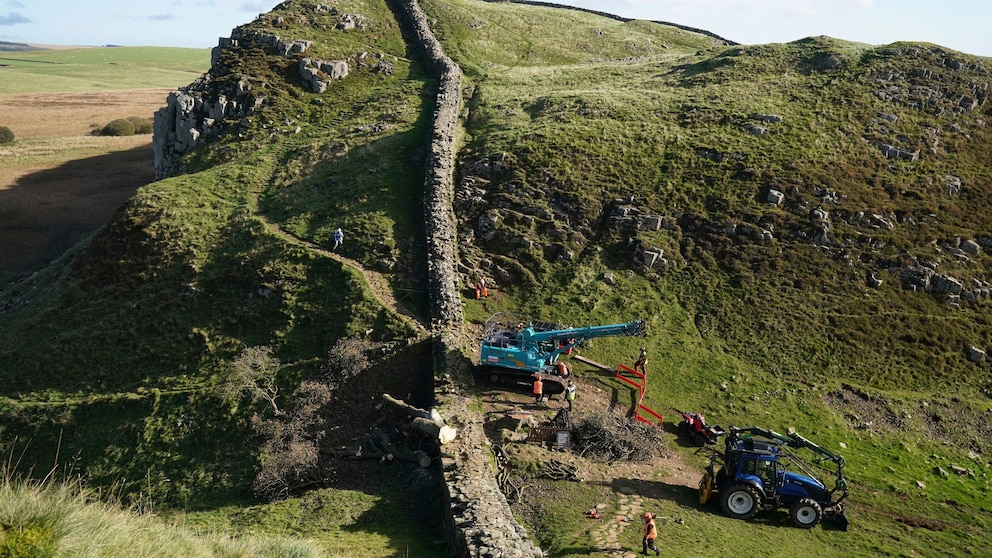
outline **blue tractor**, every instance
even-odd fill
[[[716,498],[724,512],[731,517],[745,520],[751,518],[761,509],[770,510],[788,507],[793,525],[807,529],[814,527],[823,519],[832,520],[840,529],[846,529],[848,522],[844,512],[844,501],[848,495],[847,483],[843,475],[844,460],[842,456],[825,449],[793,432],[786,436],[773,431],[757,427],[731,427],[725,441],[725,452],[711,450],[711,460],[699,485],[699,500],[702,505]],[[806,449],[814,455],[814,462],[821,467],[827,461],[833,465],[836,478],[834,487],[830,489],[816,477],[811,464],[799,456],[796,450]],[[718,461],[723,462],[717,471],[716,466]]]
[[[541,375],[544,386],[544,395],[555,395],[565,392],[565,381],[569,373],[566,367],[560,366],[558,359],[559,355],[570,352],[572,348],[587,339],[610,336],[646,336],[646,326],[644,321],[634,321],[630,323],[574,328],[558,323],[533,321],[511,313],[496,313],[485,324],[481,345],[480,368],[492,384],[530,393],[536,375]]]

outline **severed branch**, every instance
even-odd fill
[[[388,394],[382,394],[382,400],[395,408],[400,410],[412,419],[408,427],[438,441],[442,445],[454,439],[458,430],[446,425],[437,413],[415,407]]]

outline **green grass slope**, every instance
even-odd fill
[[[580,326],[647,318],[652,369],[659,379],[648,386],[651,405],[703,410],[711,423],[797,429],[846,457],[854,488],[849,509],[856,527],[850,533],[818,532],[810,538],[778,524],[743,525],[695,506],[691,492],[674,498],[680,513],[693,513],[695,528],[665,542],[673,552],[723,554],[732,547],[748,556],[779,548],[771,555],[969,555],[992,527],[988,505],[992,378],[987,363],[969,361],[969,347],[987,349],[990,337],[987,292],[991,173],[985,162],[989,147],[988,60],[926,44],[904,43],[875,47],[822,37],[769,46],[721,46],[712,39],[645,22],[624,23],[566,10],[459,0],[424,2],[450,55],[467,71],[470,91],[459,182],[466,187],[459,208],[467,276],[484,275],[498,283],[500,297],[467,302],[466,314],[479,322],[497,310],[522,311]],[[555,555],[584,555],[581,533],[547,533],[547,525],[569,524],[568,510],[547,511],[527,520]],[[585,353],[602,362],[631,364],[637,349],[622,340],[594,340]],[[911,279],[923,268],[962,284],[964,293],[927,292]],[[645,268],[638,253],[654,248],[668,266]],[[917,154],[917,159],[885,158],[881,144]],[[784,193],[782,204],[767,203],[770,189]]]
[[[665,531],[671,553],[726,555],[965,555],[979,553],[992,529],[988,475],[992,417],[988,363],[968,361],[969,347],[988,348],[989,193],[988,60],[924,44],[864,45],[818,37],[783,45],[740,47],[647,21],[621,22],[583,12],[498,2],[424,0],[444,48],[466,72],[457,201],[465,280],[484,274],[498,285],[490,300],[465,300],[466,315],[475,322],[504,309],[583,326],[647,319],[652,373],[648,403],[704,411],[711,423],[794,428],[849,460],[852,531],[797,531],[775,516],[746,524],[697,506],[692,491],[659,480],[644,487],[652,505],[691,521],[692,529]],[[305,92],[293,60],[245,47],[228,52],[221,81],[247,77],[266,94],[263,112],[229,126],[186,159],[184,173],[145,187],[95,237],[49,268],[0,292],[0,430],[6,451],[39,468],[67,460],[99,486],[119,483],[126,499],[146,500],[200,528],[304,535],[329,549],[364,556],[443,554],[423,532],[421,517],[437,527],[436,480],[412,477],[401,468],[336,465],[324,487],[274,504],[253,499],[248,487],[265,457],[251,419],[266,406],[220,397],[226,365],[246,346],[269,346],[284,365],[278,385],[286,403],[303,380],[324,375],[329,347],[347,336],[387,342],[416,335],[400,315],[381,305],[356,270],[325,253],[335,227],[349,232],[342,255],[385,274],[396,293],[424,312],[421,186],[433,85],[404,39],[387,3],[375,0],[341,0],[334,7],[363,17],[363,27],[343,33],[310,1],[292,1],[250,25],[287,39],[314,40],[308,56],[330,60],[367,53],[394,66],[390,74],[359,66],[320,95]],[[428,359],[421,343],[349,381],[336,392],[331,418],[359,430],[373,419],[370,401],[380,393],[411,393]],[[595,555],[571,502],[615,498],[606,488],[569,486],[537,513],[521,514],[540,544],[555,556]],[[582,349],[599,362],[630,362],[637,354],[627,339],[599,339]],[[955,279],[968,293],[935,293],[912,287],[925,271]],[[663,253],[667,266],[647,268],[639,261],[645,249]],[[919,154],[915,160],[884,157],[880,144]],[[767,203],[770,189],[785,194],[781,205]],[[337,430],[328,439],[343,445],[350,440]]]
[[[210,557],[318,557],[327,555],[315,541],[272,536],[258,536],[241,533],[203,533],[185,526],[167,523],[149,513],[141,513],[135,510],[126,511],[101,501],[97,493],[89,492],[75,484],[37,484],[7,479],[0,487],[0,555],[13,558],[87,557]]]
[[[337,3],[342,13],[362,14],[364,26],[348,32],[335,29],[338,15],[314,13],[315,2],[294,3],[251,25],[267,32],[314,41],[309,57],[361,59],[363,52],[390,61],[395,71],[387,74],[361,64],[321,95],[306,92],[297,72],[298,60],[247,46],[230,53],[218,81],[250,76],[264,90],[265,104],[249,121],[224,123],[226,131],[190,155],[184,173],[144,187],[119,210],[108,225],[49,268],[3,289],[1,297],[0,431],[5,454],[16,455],[20,469],[69,464],[96,486],[117,486],[123,502],[152,503],[164,516],[177,514],[197,528],[312,536],[329,555],[388,556],[403,552],[424,556],[436,551],[435,537],[423,537],[423,525],[440,530],[438,476],[372,462],[329,463],[306,496],[270,504],[252,494],[252,481],[269,455],[262,455],[263,437],[252,420],[273,418],[265,403],[223,397],[224,377],[231,361],[246,347],[269,346],[281,365],[277,379],[278,403],[292,413],[294,393],[303,380],[328,378],[328,351],[342,338],[360,338],[372,344],[401,341],[403,349],[374,357],[372,366],[332,392],[325,443],[334,448],[359,443],[374,425],[374,400],[385,392],[429,403],[430,371],[423,344],[406,344],[418,334],[394,309],[381,305],[360,270],[329,255],[331,231],[340,226],[349,233],[341,255],[385,275],[412,309],[426,309],[426,294],[416,282],[423,272],[420,199],[425,139],[432,102],[427,74],[411,56],[392,11],[381,0]],[[135,57],[134,66],[164,68],[170,58],[159,51],[107,49],[75,53],[99,64],[100,56]],[[48,85],[56,89],[67,76],[59,74]]]

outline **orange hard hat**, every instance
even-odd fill
[[[648,512],[646,512],[643,514],[643,518],[646,519],[650,519],[652,518],[652,514]]]

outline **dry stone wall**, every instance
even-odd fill
[[[453,206],[454,192],[455,139],[461,100],[461,70],[447,55],[429,27],[428,20],[416,0],[397,0],[410,31],[438,78],[437,98],[425,185],[425,213],[428,249],[428,266],[432,324],[435,335],[435,368],[442,377],[465,377],[465,359],[462,355],[462,342],[465,338],[457,269],[457,229]],[[458,438],[445,447],[442,463],[447,490],[449,509],[448,526],[457,557],[538,558],[544,553],[531,542],[526,532],[513,517],[508,504],[497,484],[490,465],[487,439],[483,431],[481,417],[469,408],[469,397],[457,387],[449,387],[447,394],[438,395],[445,404],[447,423],[460,429]]]

